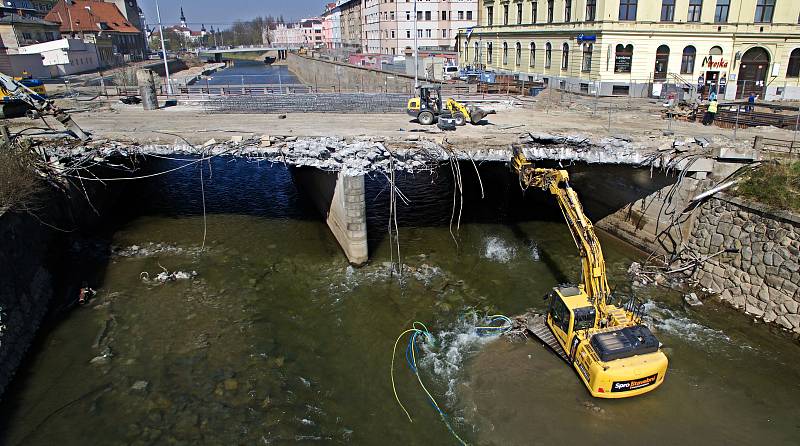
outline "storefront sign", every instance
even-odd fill
[[[615,57],[615,72],[620,73],[627,73],[631,72],[632,59],[632,55],[626,54],[622,54],[618,53]]]
[[[577,39],[576,39],[578,43],[585,42],[595,42],[596,40],[596,35],[585,35],[581,33],[577,37]]]
[[[715,60],[714,56],[709,55],[703,59],[701,67],[712,69],[726,69],[729,65],[728,61],[726,61],[719,55]]]

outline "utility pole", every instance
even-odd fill
[[[414,0],[414,54],[415,62],[414,67],[415,91],[419,89],[418,70],[419,72],[419,60],[418,37],[418,19],[417,4],[417,0]]]
[[[165,45],[164,34],[158,1],[156,0],[156,4],[157,16],[159,24],[159,29],[162,51],[162,56],[164,61],[165,71],[167,86],[167,95],[172,95],[173,94],[167,57]]]

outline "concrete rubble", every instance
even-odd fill
[[[91,158],[96,162],[111,161],[115,158],[152,155],[165,156],[230,156],[297,166],[312,167],[327,171],[341,171],[348,175],[360,175],[374,171],[388,172],[392,170],[413,172],[430,169],[444,161],[454,159],[479,162],[489,161],[508,162],[512,155],[511,147],[456,147],[443,138],[434,140],[416,135],[402,138],[357,138],[348,140],[338,137],[299,138],[295,136],[252,135],[234,135],[227,141],[210,140],[201,145],[191,145],[178,137],[173,144],[144,144],[105,140],[92,141],[85,145],[71,148],[58,145],[55,141],[46,144],[45,150],[53,164],[69,164],[70,160]],[[551,160],[569,162],[640,165],[646,164],[658,167],[666,161],[658,155],[668,149],[673,152],[674,138],[665,138],[664,144],[656,145],[651,141],[633,142],[623,135],[595,138],[585,135],[562,136],[543,133],[523,133],[514,146],[521,147],[530,160]],[[702,152],[704,146],[691,139],[692,150]],[[689,143],[681,140],[681,146]]]

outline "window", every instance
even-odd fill
[[[571,20],[572,4],[572,0],[565,0],[564,22],[570,22]]]
[[[787,77],[791,77],[795,78],[800,77],[800,47],[792,51],[789,59],[787,71]]]
[[[535,67],[535,52],[536,48],[535,43],[531,42],[529,46],[529,66],[531,67]]]
[[[468,42],[465,41],[464,44],[464,61],[469,60],[469,46]]]
[[[487,64],[492,64],[493,60],[493,46],[491,42],[487,44]]]
[[[683,52],[681,64],[681,74],[693,74],[694,70],[696,55],[696,51],[695,47],[690,45],[685,48]]]
[[[426,29],[426,36],[427,38],[431,38],[432,37],[432,33],[431,29]]]
[[[508,63],[508,45],[505,41],[503,44],[503,56],[502,61],[503,65],[507,65]]]
[[[22,35],[23,39],[26,40],[32,40],[32,36],[31,34],[27,32],[23,32]]]
[[[569,66],[569,46],[566,42],[562,46],[562,56],[561,69],[563,70],[567,70]]]
[[[477,64],[479,60],[479,44],[480,43],[476,42],[474,44],[474,49],[473,62]]]
[[[520,67],[521,63],[522,56],[521,49],[521,43],[517,41],[515,48],[515,65]]]
[[[570,322],[570,312],[569,310],[560,297],[554,296],[553,298],[553,302],[550,309],[550,315],[553,323],[561,329],[565,333],[569,332]]]
[[[407,11],[406,14],[406,20],[409,21],[410,21],[410,12]]]
[[[661,16],[660,20],[663,22],[674,22],[675,4],[675,0],[663,0],[662,3]]]
[[[620,0],[619,20],[630,21],[635,21],[637,13],[638,0]]]
[[[466,19],[468,20],[472,20],[473,16],[473,11],[469,10],[471,11],[466,11]]]
[[[406,31],[407,38],[409,38],[410,40],[411,36],[411,31],[409,30]]]
[[[421,11],[417,11],[417,21],[421,21],[423,17],[423,12]]]
[[[689,0],[689,7],[688,11],[687,22],[700,22],[701,20],[702,6],[703,0]]]
[[[390,20],[395,20],[395,12],[393,11],[391,12],[390,13]]]
[[[583,47],[582,72],[591,72],[592,66],[593,44],[584,44]]]
[[[495,9],[491,6],[489,7],[487,7],[487,25],[491,26],[492,24],[493,26],[493,9]]]
[[[614,73],[631,73],[632,65],[633,45],[629,43],[626,47],[621,44],[618,44],[615,49],[615,58]]]
[[[730,6],[730,0],[717,0],[714,22],[717,23],[727,23],[728,19],[729,12]]]
[[[597,10],[596,0],[587,0],[586,7],[586,21],[590,22],[595,20],[596,16],[596,8]]]
[[[447,29],[443,29],[441,30],[442,32],[442,38],[447,38]]]
[[[442,16],[441,20],[446,21],[447,19],[447,11],[442,11]],[[458,11],[459,16],[459,20],[462,20],[463,18],[463,11]]]
[[[538,1],[533,1],[531,4],[531,23],[533,24],[537,23],[537,19]],[[800,18],[799,21],[800,23]]]
[[[548,42],[547,44],[546,42],[545,53],[545,68],[549,68],[551,67],[552,59],[552,45]]]
[[[503,5],[503,25],[508,25],[509,13],[509,7],[506,3],[506,5]]]
[[[662,45],[657,48],[656,53],[654,72],[654,79],[657,81],[663,81],[667,78],[670,49],[667,45]]]
[[[554,19],[553,14],[554,16],[554,0],[548,0],[547,5],[547,23],[553,23]]]
[[[431,11],[425,11],[425,19],[426,21],[430,21],[431,19]]]
[[[523,4],[521,3],[517,3],[517,25],[522,24],[523,20]]]
[[[773,17],[775,6],[775,0],[758,0],[756,7],[755,16],[755,23],[771,23]]]
[[[716,56],[721,56],[723,53],[723,51],[721,47],[719,46],[713,46],[709,51],[709,55]]]

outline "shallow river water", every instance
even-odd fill
[[[481,201],[476,179],[465,170],[465,215],[455,244],[450,231],[452,184],[449,169],[431,175],[404,176],[398,183],[413,203],[400,211],[400,250],[407,268],[401,280],[390,274],[384,180],[367,181],[372,261],[362,269],[350,268],[331,234],[285,167],[216,159],[205,185],[208,212],[205,251],[198,171],[192,167],[133,186],[119,201],[119,225],[111,236],[112,254],[92,282],[100,293],[90,305],[72,310],[44,336],[2,403],[0,445],[277,444],[458,444],[424,396],[399,350],[394,368],[398,394],[415,420],[410,423],[394,400],[390,379],[391,352],[396,337],[414,321],[424,321],[437,340],[420,358],[420,375],[447,413],[455,432],[470,444],[499,445],[562,444],[797,444],[800,433],[800,348],[796,343],[713,301],[699,308],[684,308],[679,294],[661,289],[633,289],[624,271],[641,253],[614,239],[601,235],[612,281],[619,292],[649,300],[650,322],[671,360],[667,380],[658,390],[636,398],[614,401],[592,399],[571,370],[534,341],[516,343],[476,336],[473,312],[517,314],[531,307],[544,309],[543,295],[556,283],[579,278],[579,259],[567,229],[551,208],[520,198],[516,181],[501,168],[482,168],[486,197]],[[162,270],[187,272],[191,278],[165,283],[152,281]],[[158,161],[147,166],[152,172],[174,167],[174,162]]]

